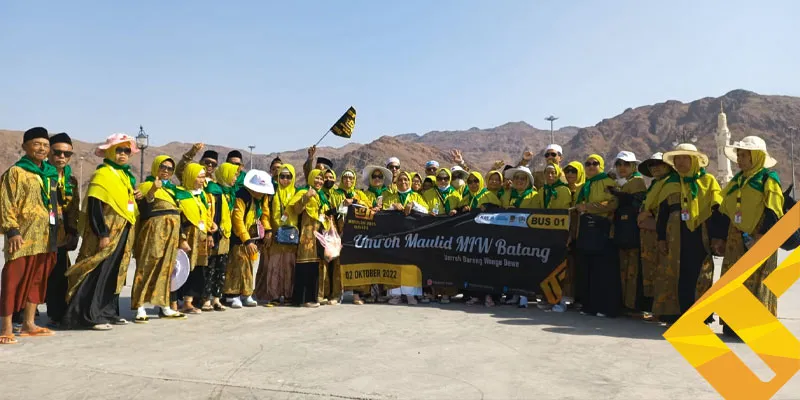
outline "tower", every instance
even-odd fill
[[[721,186],[724,186],[733,177],[731,167],[731,162],[726,157],[724,149],[730,143],[731,135],[727,125],[727,117],[724,111],[722,101],[720,103],[720,112],[718,116],[716,134],[717,160],[717,178]]]

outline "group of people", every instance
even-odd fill
[[[630,151],[621,151],[614,160],[613,171],[606,171],[605,160],[597,153],[562,166],[563,148],[552,143],[543,151],[544,167],[532,172],[535,154],[527,150],[515,167],[498,160],[485,175],[469,167],[459,151],[454,150],[450,169],[433,160],[425,163],[423,175],[401,165],[399,158],[390,157],[385,165],[335,171],[332,161],[317,155],[313,146],[302,168],[303,186],[294,167],[275,157],[268,171],[243,169],[241,152],[231,151],[221,164],[217,151],[205,150],[197,163],[195,158],[205,145],[198,143],[178,159],[165,154],[155,157],[146,180],[137,184],[128,162],[138,151],[134,137],[114,133],[94,151],[103,161],[94,171],[83,199],[69,164],[74,152],[67,133],[51,135],[41,126],[24,132],[22,147],[26,154],[0,178],[0,229],[5,235],[5,262],[0,289],[0,345],[17,343],[17,337],[54,335],[52,328],[108,330],[129,322],[120,316],[119,295],[125,284],[130,260],[136,259],[131,301],[136,323],[149,323],[148,305],[157,307],[160,319],[186,319],[188,315],[261,305],[272,307],[287,304],[312,308],[340,303],[344,290],[352,291],[354,304],[383,300],[393,304],[438,301],[445,304],[458,294],[457,288],[421,287],[342,287],[338,258],[327,260],[314,233],[331,229],[342,230],[347,209],[354,205],[371,209],[426,213],[445,218],[460,213],[501,208],[570,210],[568,272],[562,303],[542,307],[562,312],[568,304],[585,314],[611,317],[626,314],[669,324],[677,320],[713,282],[713,255],[724,256],[723,273],[783,215],[783,196],[777,174],[769,169],[776,164],[762,139],[751,135],[727,147],[726,154],[741,169],[724,190],[705,169],[709,158],[689,143],[641,161]],[[774,253],[745,284],[776,315],[777,299],[762,283],[778,263]],[[471,304],[493,306],[502,299],[491,293],[460,293]],[[179,288],[172,283],[176,258],[188,259],[189,276]],[[35,325],[37,305],[46,302],[50,328]],[[528,299],[515,296],[503,302],[525,305]],[[81,245],[74,266],[67,254]]]

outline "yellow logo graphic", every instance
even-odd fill
[[[545,280],[540,283],[540,285],[546,297],[549,304],[556,304],[560,301],[563,294],[563,283],[567,278],[567,262],[565,259]]]
[[[541,229],[564,230],[569,230],[569,216],[565,214],[564,215],[550,214],[530,214],[526,221],[528,227],[532,228]],[[511,218],[510,222],[514,222]],[[514,218],[513,215],[509,217]]]
[[[747,252],[663,335],[693,367],[726,399],[769,399],[800,370],[800,342],[763,305],[744,285],[745,280],[759,268],[800,225],[800,208],[795,206]],[[716,313],[772,370],[775,375],[769,382],[762,382],[703,322],[712,313]],[[763,282],[778,298],[800,278],[800,251],[795,250]]]
[[[356,219],[373,220],[374,218],[374,214],[375,214],[370,208],[364,207],[354,207],[354,215]]]

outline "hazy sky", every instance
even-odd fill
[[[547,114],[559,116],[558,125],[588,126],[620,113],[626,108],[674,99],[689,101],[742,88],[765,94],[800,95],[799,1],[472,1],[468,0],[340,1],[47,1],[4,0],[0,7],[0,128],[23,130],[39,124],[53,131],[66,131],[83,140],[98,141],[113,132],[135,133],[142,123],[156,145],[172,141],[197,141],[241,147],[255,143],[257,153],[295,149],[313,144],[351,104],[358,112],[354,141],[367,142],[385,134],[494,127],[509,121],[524,120],[544,129]],[[347,142],[331,135],[323,144],[339,146]]]

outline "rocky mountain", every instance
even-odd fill
[[[605,156],[609,169],[616,153],[621,150],[634,151],[641,160],[654,152],[668,150],[679,137],[697,137],[696,145],[711,157],[710,173],[716,171],[714,134],[721,102],[726,113],[733,141],[748,135],[758,135],[766,140],[770,152],[779,162],[776,168],[784,181],[790,181],[789,145],[789,127],[800,127],[800,97],[761,95],[743,90],[734,90],[718,98],[707,97],[687,103],[671,100],[661,103],[627,109],[619,115],[601,121],[593,127],[565,127],[554,132],[557,143],[562,143],[566,160],[583,160],[588,154],[597,153]],[[534,165],[543,165],[543,160],[538,154],[550,141],[550,131],[538,129],[524,122],[511,122],[491,129],[472,128],[464,131],[435,131],[421,135],[410,133],[382,137],[368,144],[352,143],[340,148],[320,147],[316,155],[332,158],[338,172],[347,167],[359,170],[370,164],[383,165],[389,156],[399,157],[404,167],[421,172],[426,161],[434,159],[446,165],[450,164],[449,150],[456,148],[461,150],[468,164],[481,171],[487,170],[496,159],[513,165],[527,148],[537,153]],[[0,168],[6,170],[21,154],[21,131],[0,131]],[[299,168],[307,157],[307,150],[253,155],[253,167],[267,169],[270,161],[277,156]],[[75,140],[76,157],[73,162],[76,175],[80,172],[80,157],[83,157],[84,181],[88,180],[90,172],[101,160],[92,153],[93,145]],[[178,158],[192,146],[188,143],[171,142],[163,146],[148,148],[145,153],[145,169],[148,170],[152,157],[158,154],[170,154]],[[208,145],[223,156],[231,149],[223,146]],[[132,168],[138,177],[139,158],[135,155]],[[245,163],[249,163],[249,153],[244,149]],[[256,143],[256,150],[267,147]]]

